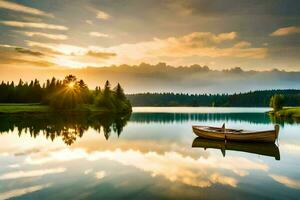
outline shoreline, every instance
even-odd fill
[[[74,109],[66,109],[56,110],[52,109],[47,105],[45,105],[37,103],[0,103],[0,115],[7,114],[45,114],[50,113],[48,114],[63,113],[104,113],[123,114],[130,113],[133,111],[120,112],[101,107],[97,107],[94,105],[86,104]]]
[[[300,119],[300,107],[287,107],[280,110],[276,111],[272,111],[266,112],[269,114],[276,117],[285,118],[289,118]]]

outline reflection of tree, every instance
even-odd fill
[[[274,115],[270,115],[270,120],[271,118],[272,123],[277,124],[281,124],[279,125],[284,126],[284,124],[289,124],[300,123],[300,120],[296,118],[286,117],[279,117]]]
[[[130,117],[130,115],[125,115],[99,114],[79,114],[70,113],[66,114],[39,114],[5,115],[0,115],[0,133],[8,132],[12,132],[16,128],[19,136],[29,133],[31,137],[36,137],[42,134],[48,139],[53,140],[58,137],[61,137],[64,142],[68,145],[70,145],[74,143],[78,137],[81,138],[86,130],[87,131],[90,127],[100,133],[101,129],[103,130],[105,138],[108,139],[111,134],[112,129],[119,136],[121,133],[123,128],[126,124]]]
[[[276,119],[266,113],[133,113],[130,120],[136,122],[140,122],[147,123],[154,122],[167,123],[174,122],[197,121],[201,122],[202,121],[220,121],[227,122],[225,121],[246,122],[256,124],[265,124],[274,123],[283,125],[285,123],[293,123],[297,121],[290,119]]]

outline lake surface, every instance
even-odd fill
[[[0,116],[0,199],[142,199],[300,199],[300,125],[291,121],[285,122],[271,119],[265,113],[269,108],[135,108],[131,116],[34,116],[30,115],[22,116]],[[190,127],[195,124],[217,126],[221,126],[225,122],[227,127],[253,130],[274,129],[274,123],[279,123],[281,128],[278,143],[274,145],[247,145],[229,144],[223,149],[224,143],[197,139]]]

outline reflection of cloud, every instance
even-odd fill
[[[276,181],[288,187],[296,189],[300,189],[300,180],[296,180],[288,177],[274,174],[271,174],[270,177],[274,179]]]
[[[46,184],[42,185],[38,185],[24,188],[12,190],[6,192],[0,193],[0,199],[8,199],[21,196],[26,194],[38,191],[48,187],[52,185],[50,184]]]
[[[40,152],[40,149],[34,148],[30,148],[32,149],[28,149],[18,152],[17,152],[13,155],[18,156],[23,156],[36,153]]]
[[[272,33],[271,32],[271,36],[284,36],[293,34],[300,33],[300,27],[292,26],[288,27],[286,27],[277,29],[277,30]]]
[[[68,28],[64,26],[58,25],[49,24],[43,23],[29,22],[13,21],[0,21],[0,24],[7,25],[5,26],[20,27],[37,28],[43,29],[47,29],[62,30],[68,30]]]
[[[24,171],[19,171],[11,172],[4,174],[3,173],[0,177],[0,180],[15,179],[22,178],[33,177],[42,176],[50,174],[55,174],[64,172],[67,169],[63,168],[54,168],[52,169],[44,169],[40,170]]]
[[[101,179],[105,177],[106,176],[106,172],[104,171],[99,171],[95,173],[95,175],[97,179]]]
[[[191,157],[182,155],[175,152],[167,152],[162,155],[158,154],[155,152],[142,153],[139,151],[130,150],[124,151],[119,150],[88,153],[82,149],[74,149],[76,150],[65,149],[65,150],[49,153],[48,156],[31,156],[26,159],[27,164],[41,164],[51,162],[56,162],[77,159],[86,159],[92,161],[103,159],[113,160],[127,166],[132,166],[144,171],[148,172],[153,176],[162,176],[171,181],[176,181],[185,184],[200,187],[208,187],[216,183],[227,185],[234,187],[236,186],[238,181],[233,177],[223,175],[220,171],[227,171],[242,176],[246,175],[248,170],[261,170],[265,171],[269,169],[265,164],[248,160],[248,159],[240,157],[226,157],[226,159],[208,158],[201,158],[195,159]]]
[[[84,171],[85,176],[86,175],[90,174],[93,170],[94,169],[88,169]]]
[[[53,15],[49,13],[43,12],[45,11],[38,10],[38,9],[26,6],[17,3],[6,1],[0,0],[0,8],[11,10],[13,11],[25,13],[35,15],[42,16],[53,17]]]
[[[7,166],[10,168],[19,168],[21,166],[17,164],[13,164],[11,165]]]
[[[299,154],[300,152],[300,145],[288,143],[284,143],[280,145],[283,146],[285,150],[286,150],[290,151],[288,152],[294,154]]]

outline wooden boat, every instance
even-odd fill
[[[222,128],[206,126],[193,126],[193,131],[197,136],[202,137],[208,139],[223,140],[230,141],[251,142],[267,142],[274,143],[276,140],[278,136],[279,132],[279,126],[275,124],[275,129],[273,130],[259,131],[252,131],[233,129],[225,129],[225,125],[224,123]]]
[[[228,142],[217,140],[212,140],[199,137],[197,137],[193,142],[192,147],[195,148],[195,147],[200,148],[204,148],[205,150],[209,148],[214,149],[220,149],[225,158],[226,150],[237,151],[255,154],[273,157],[277,160],[280,160],[280,152],[278,146],[273,143],[244,143],[229,141]]]

